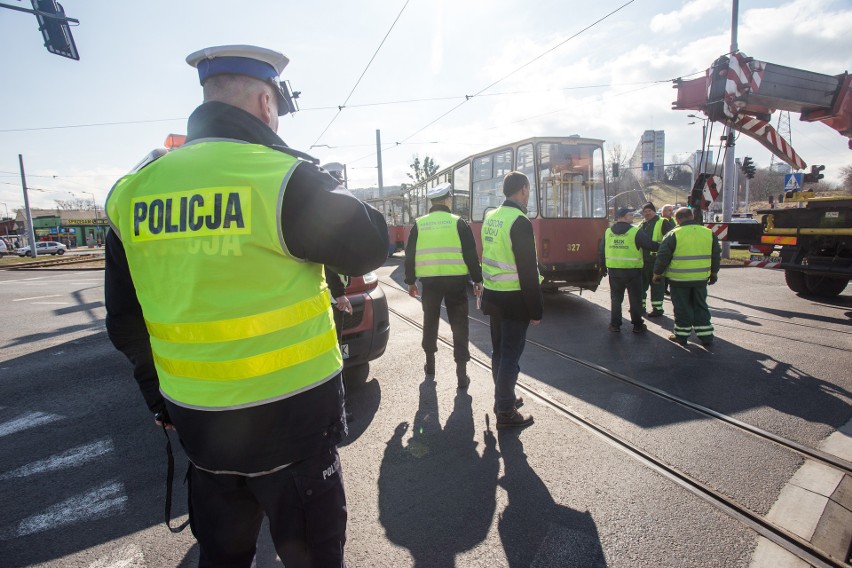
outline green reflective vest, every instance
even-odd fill
[[[626,269],[643,267],[643,257],[641,252],[635,243],[636,234],[640,231],[639,227],[631,226],[626,233],[619,235],[614,233],[611,228],[607,229],[605,233],[605,259],[607,268],[621,268]]]
[[[526,214],[515,207],[501,206],[486,213],[481,231],[483,284],[486,289],[497,291],[515,291],[521,289],[518,273],[510,237],[510,231],[515,221]]]
[[[703,226],[695,224],[690,224],[677,227],[671,231],[675,236],[676,240],[671,262],[665,273],[666,278],[676,281],[706,281],[711,273],[713,234],[711,230]]]
[[[435,211],[416,220],[417,236],[415,255],[415,274],[417,278],[439,276],[454,276],[467,274],[468,270],[463,258],[460,239],[457,226],[460,217],[444,211]]]
[[[170,153],[139,171],[122,178],[110,192],[106,206],[109,222],[121,240],[149,334],[162,394],[179,406],[218,410],[253,406],[282,399],[317,386],[337,374],[343,366],[322,266],[291,257],[284,244],[279,207],[297,159],[261,145],[219,140],[192,143]]]

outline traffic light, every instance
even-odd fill
[[[45,43],[45,47],[52,53],[79,61],[79,55],[68,24],[69,21],[75,21],[66,17],[62,6],[54,0],[31,0]]]
[[[756,168],[754,163],[750,157],[744,157],[742,164],[742,170],[748,179],[753,179],[756,172]]]
[[[612,163],[612,177],[614,178],[618,178],[619,176],[619,164],[617,163]]]
[[[825,169],[825,165],[811,165],[811,172],[804,174],[803,179],[803,183],[816,183],[820,180],[824,178],[824,175],[820,172]]]

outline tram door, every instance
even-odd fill
[[[590,216],[585,182],[583,174],[563,172],[543,179],[543,194],[544,216],[550,218],[565,218]]]

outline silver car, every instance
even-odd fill
[[[38,255],[48,254],[55,255],[64,255],[67,249],[66,245],[58,242],[50,241],[36,242],[36,250]],[[19,248],[16,252],[20,257],[29,256],[33,256],[30,246]]]

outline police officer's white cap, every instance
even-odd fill
[[[435,187],[431,189],[427,192],[427,198],[431,200],[440,199],[444,197],[449,195],[452,186],[450,182],[446,182]]]
[[[198,69],[200,81],[202,85],[208,77],[219,74],[237,74],[250,76],[263,80],[276,80],[290,60],[284,55],[273,50],[249,45],[225,45],[205,48],[197,51],[187,56],[186,60],[188,64]]]
[[[322,166],[323,169],[332,174],[342,174],[344,169],[344,164],[337,162],[332,162],[326,164]]]

